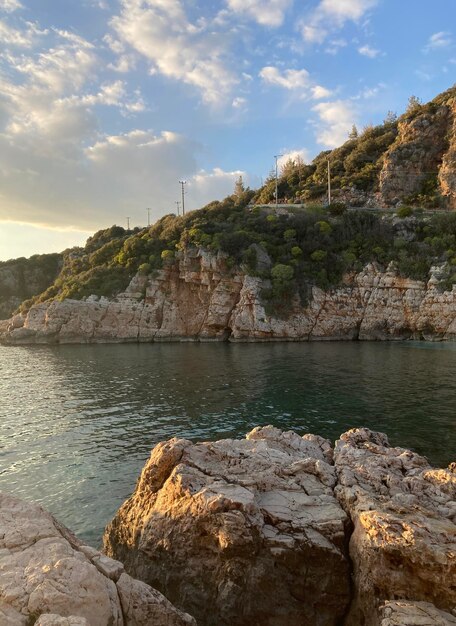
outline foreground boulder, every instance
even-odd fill
[[[408,450],[390,447],[386,435],[359,428],[343,434],[333,450],[327,440],[310,434],[303,437],[271,427],[255,429],[245,439],[194,444],[186,440],[175,439],[156,445],[134,491],[105,531],[105,550],[124,562],[129,573],[160,589],[170,600],[196,617],[200,626],[271,626],[343,624],[347,626],[428,626],[453,625],[456,603],[456,467],[445,470],[432,469],[426,459]]]
[[[188,626],[195,625],[193,618],[179,611],[160,593],[125,573],[122,564],[83,544],[38,505],[25,502],[6,494],[0,493],[0,625],[5,626],[89,626]]]
[[[430,602],[442,609],[450,611],[456,607],[456,474],[449,470],[431,468],[426,459],[408,450],[390,447],[386,436],[366,429],[357,429],[345,433],[336,444],[334,457],[338,480],[336,495],[353,522],[354,530],[350,540],[350,555],[354,566],[355,594],[347,624],[374,624],[378,605],[383,600],[404,599]]]
[[[105,547],[108,553],[124,560],[129,571],[149,583],[155,585],[175,603],[195,615],[200,625],[275,626],[297,624],[322,626],[339,624],[347,609],[350,598],[350,576],[345,541],[348,518],[334,496],[333,490],[336,480],[331,447],[327,440],[313,435],[299,436],[293,432],[283,433],[272,426],[253,430],[246,439],[194,444],[189,441],[176,439],[157,445],[143,471],[134,494],[122,507],[105,533]]]

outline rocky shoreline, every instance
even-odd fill
[[[124,503],[104,533],[104,554],[84,545],[39,506],[0,494],[0,623],[10,626],[183,626],[197,623],[201,626],[287,626],[294,623],[312,626],[456,626],[456,465],[434,470],[425,458],[407,449],[391,447],[385,435],[362,428],[345,432],[334,446],[323,437],[285,432],[271,426],[252,430],[245,439],[198,443],[175,438],[155,446],[131,497]]]
[[[0,341],[9,345],[68,343],[107,343],[173,341],[217,341],[254,342],[262,341],[391,340],[421,339],[432,341],[456,341],[456,285],[449,292],[439,287],[439,267],[433,268],[427,282],[401,278],[392,264],[385,270],[374,264],[369,264],[359,273],[345,276],[342,287],[325,292],[314,286],[308,305],[303,306],[296,296],[285,319],[267,313],[261,295],[268,281],[227,268],[224,254],[213,255],[201,248],[184,250],[176,262],[150,276],[136,275],[125,292],[113,299],[94,296],[81,300],[53,301],[34,305],[28,312],[0,322]]]

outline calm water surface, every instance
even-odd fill
[[[166,344],[35,347],[0,347],[0,489],[40,502],[83,539],[97,546],[105,525],[131,491],[153,445],[173,436],[202,440],[241,436],[253,427],[271,423],[285,429],[317,433],[335,440],[346,429],[363,425],[388,433],[391,443],[414,448],[436,464],[446,464],[456,456],[456,344],[405,343],[223,344]]]

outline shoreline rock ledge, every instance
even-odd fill
[[[329,441],[311,434],[301,436],[269,426],[252,430],[245,439],[200,443],[175,438],[156,446],[143,470],[133,494],[122,506],[104,533],[105,553],[123,562],[127,571],[164,593],[176,606],[194,616],[199,626],[456,626],[456,463],[445,469],[433,469],[425,458],[409,450],[389,446],[387,436],[365,429],[354,429],[342,435],[333,448]]]
[[[85,545],[37,504],[23,501],[5,493],[0,493],[0,626],[197,626],[193,618],[177,609],[160,593],[146,584],[129,576],[121,563],[109,558],[93,548]]]

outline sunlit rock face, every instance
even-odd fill
[[[84,300],[63,300],[34,305],[26,315],[17,315],[7,322],[0,322],[0,339],[8,343],[54,343],[139,342],[192,340],[199,341],[264,341],[287,340],[293,341],[354,340],[401,340],[405,339],[456,340],[456,285],[450,292],[439,289],[438,268],[433,268],[427,282],[402,278],[392,264],[383,270],[375,264],[368,264],[360,273],[347,275],[342,286],[325,292],[314,286],[308,306],[303,306],[297,296],[290,304],[285,319],[266,313],[261,295],[268,282],[228,268],[224,254],[213,255],[202,249],[190,249],[183,252],[175,264],[159,271],[154,278],[136,275],[124,293],[112,300],[92,296]]]
[[[38,505],[23,501],[6,494],[0,494],[0,625],[5,626],[29,626],[33,624],[43,626],[144,626],[148,625],[179,626],[195,625],[193,618],[179,611],[161,594],[144,583],[132,578],[125,572],[122,564],[107,557],[91,547],[85,546],[73,535]]]
[[[385,603],[380,609],[379,622],[379,626],[456,626],[456,617],[446,612],[438,610],[432,604],[424,602],[392,601]]]
[[[338,481],[335,491],[337,498],[353,522],[354,530],[350,540],[350,553],[354,570],[355,592],[347,624],[353,625],[375,623],[378,602],[399,599],[429,602],[450,612],[456,605],[456,474],[449,470],[431,468],[426,459],[408,450],[390,447],[386,436],[366,429],[356,429],[342,435],[335,447],[334,458]]]
[[[247,626],[252,624],[282,626],[294,624],[337,625],[347,609],[350,597],[350,576],[345,541],[348,518],[334,496],[333,490],[336,479],[329,442],[313,435],[302,437],[270,427],[253,430],[244,440],[226,440],[210,443],[193,444],[185,440],[174,439],[156,446],[142,473],[135,493],[123,506],[106,531],[105,546],[108,553],[124,559],[127,569],[148,582],[152,581],[175,603],[195,615],[198,624]]]
[[[107,528],[104,540],[107,553],[123,561],[128,572],[157,587],[181,608],[195,615],[200,625],[231,624],[239,625],[340,624],[346,626],[443,625],[456,606],[456,469],[431,469],[426,459],[406,449],[390,447],[386,435],[359,428],[343,434],[333,450],[328,441],[313,435],[300,436],[271,427],[252,430],[245,439],[195,444],[177,438],[157,445],[143,470],[136,489]]]

